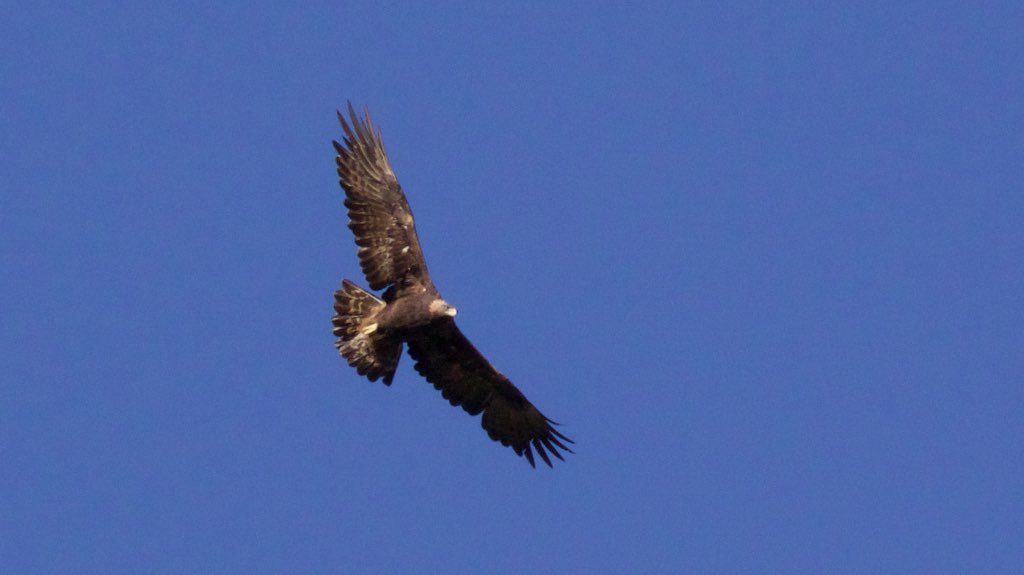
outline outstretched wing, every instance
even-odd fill
[[[368,110],[364,110],[365,120],[360,120],[350,102],[348,108],[351,126],[339,111],[338,117],[345,134],[342,143],[332,142],[337,153],[336,161],[340,184],[346,194],[345,205],[348,209],[349,227],[354,233],[361,267],[371,289],[380,290],[409,278],[415,278],[421,283],[431,283],[417,236],[412,213],[387,157],[379,131],[374,129]]]
[[[549,453],[560,459],[564,459],[558,450],[573,452],[563,442],[574,443],[554,428],[555,423],[548,419],[503,375],[494,368],[460,331],[451,318],[434,322],[407,340],[409,353],[415,361],[415,369],[439,390],[453,406],[460,406],[472,416],[483,412],[482,425],[492,439],[512,448],[520,456],[525,455],[531,466],[535,466],[533,450],[551,467]]]

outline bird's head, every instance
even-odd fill
[[[438,298],[431,302],[429,308],[432,315],[437,316],[442,316],[455,317],[457,313],[457,309],[442,299]]]

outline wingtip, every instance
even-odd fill
[[[374,126],[369,112],[368,105],[364,105],[363,114],[367,128],[370,133],[375,133]]]
[[[531,450],[528,445],[525,451],[520,455],[525,455],[525,457],[531,466],[532,468],[536,469],[535,461]]]
[[[538,439],[534,439],[533,444],[538,454],[542,459],[548,466],[549,468],[553,468],[552,463],[546,451],[542,442]]]
[[[576,454],[566,443],[575,445],[574,441],[559,432],[552,427],[559,424],[544,417],[548,424],[546,433],[540,434],[522,444],[513,444],[501,442],[514,448],[517,455],[525,458],[533,468],[537,468],[536,454],[550,468],[554,468],[552,456],[565,463],[566,460],[562,452]],[[492,435],[492,439],[499,440]]]

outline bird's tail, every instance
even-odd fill
[[[402,351],[402,340],[388,337],[378,330],[378,316],[385,307],[385,302],[346,279],[342,283],[342,289],[335,292],[334,308],[336,313],[332,319],[334,336],[338,337],[336,346],[340,353],[357,372],[373,381],[383,377],[384,384],[391,384]]]

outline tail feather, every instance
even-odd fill
[[[377,331],[377,317],[387,304],[348,280],[343,280],[341,289],[335,292],[335,315],[332,319],[334,336],[338,337],[336,348],[352,367],[371,381],[375,381],[382,377],[385,384],[391,384],[401,354],[402,342],[388,337]]]

